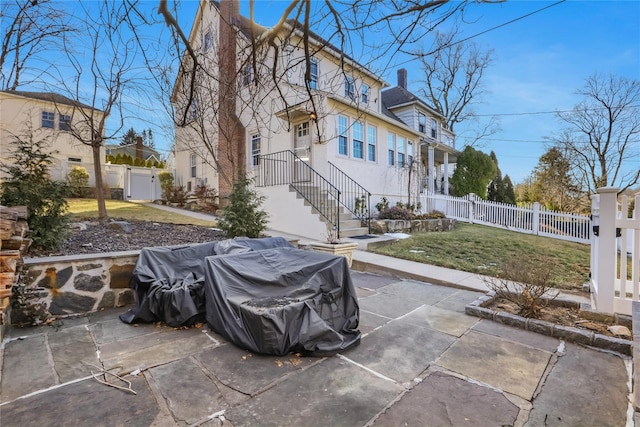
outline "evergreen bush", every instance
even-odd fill
[[[86,168],[79,166],[73,166],[71,170],[67,175],[67,181],[69,186],[71,197],[86,197],[87,189],[89,182],[89,174]]]
[[[259,194],[256,190],[252,188],[252,181],[248,179],[243,179],[235,183],[229,199],[229,205],[225,207],[223,215],[218,225],[226,234],[230,238],[242,236],[244,237],[257,238],[267,228],[267,220],[268,214],[260,208],[266,197]]]
[[[0,204],[7,206],[26,206],[28,210],[28,224],[31,231],[32,245],[37,248],[48,250],[58,247],[64,240],[68,232],[66,211],[68,207],[65,197],[69,196],[69,188],[67,183],[63,181],[57,182],[51,180],[48,169],[53,162],[51,156],[46,150],[48,143],[46,138],[35,140],[33,132],[30,128],[26,138],[14,136],[11,142],[14,148],[11,158],[13,162],[9,164],[2,164],[2,168],[10,177],[0,184]]]

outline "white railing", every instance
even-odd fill
[[[629,213],[629,198],[623,195],[618,209],[617,188],[607,187],[598,190],[598,194],[592,197],[592,212],[594,227],[594,231],[591,244],[591,285],[592,301],[596,310],[609,313],[615,313],[632,314],[632,302],[640,300],[640,195],[636,195],[634,201],[635,205],[633,212]]]
[[[422,198],[423,211],[429,212],[435,210],[442,212],[449,218],[453,218],[459,221],[507,229],[514,231],[582,243],[590,243],[591,220],[589,216],[554,211],[546,209],[538,203],[525,207],[483,200],[472,193],[462,198],[458,197],[430,194],[424,194]]]

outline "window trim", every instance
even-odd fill
[[[365,129],[364,124],[360,121],[357,120],[353,122],[352,129],[352,158],[357,159],[364,160],[365,158],[364,148],[365,134],[364,135]],[[358,132],[360,137],[358,140],[357,136]],[[358,151],[360,155],[358,157]]]
[[[252,166],[259,166],[260,162],[261,144],[261,134],[259,133],[251,135],[251,148]]]
[[[345,156],[349,156],[349,118],[346,116],[338,115],[338,155]],[[344,124],[340,121],[344,118]],[[342,147],[344,147],[344,152],[342,152]]]
[[[41,126],[42,128],[55,129],[55,112],[46,111],[42,111],[41,118]],[[46,121],[47,125],[44,125]],[[50,126],[48,125],[50,122]]]

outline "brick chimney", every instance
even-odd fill
[[[136,159],[144,159],[143,154],[143,145],[142,138],[141,136],[137,136],[136,139]]]
[[[402,68],[397,71],[397,77],[398,81],[397,86],[407,89],[407,70],[404,68]]]
[[[226,205],[234,184],[238,179],[246,177],[246,145],[245,129],[236,114],[236,100],[238,96],[236,46],[236,26],[240,24],[239,0],[220,0],[220,24],[218,58],[220,77],[219,82],[218,155],[219,190],[220,202],[222,208]]]

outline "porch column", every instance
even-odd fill
[[[449,175],[448,166],[448,152],[445,151],[444,154],[444,193],[445,195],[449,195],[449,184],[448,179]]]
[[[427,176],[428,181],[427,186],[429,194],[435,194],[434,182],[435,176],[434,172],[435,168],[434,161],[434,147],[430,145],[428,148],[428,178]]]

